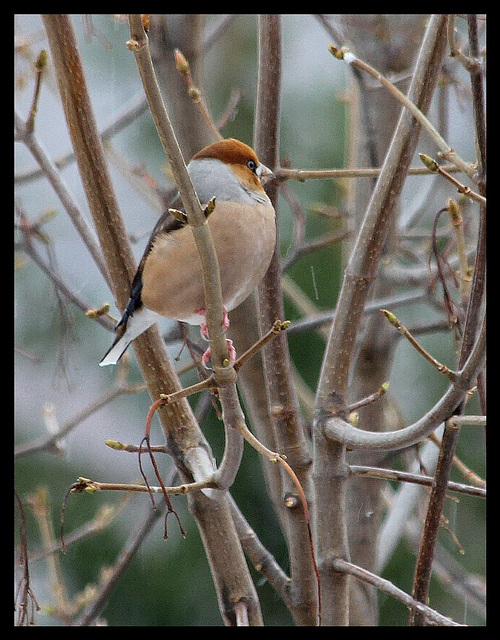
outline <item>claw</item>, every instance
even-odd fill
[[[233,341],[229,339],[226,339],[226,341],[229,353],[229,361],[230,359],[229,365],[233,365],[235,363],[237,354],[235,349],[233,345]]]
[[[227,310],[225,306],[223,306],[223,320],[221,325],[223,330],[227,330],[230,324]],[[208,328],[206,323],[202,323],[200,326],[200,331],[201,337],[208,341],[209,339]],[[206,316],[206,310],[203,308],[196,311],[197,314],[201,315]]]
[[[227,338],[226,341],[229,353],[229,366],[234,364],[236,360],[236,351],[233,345],[233,341]],[[202,363],[205,368],[209,368],[208,364],[211,359],[211,348],[209,347],[204,353],[202,357]]]
[[[232,365],[236,360],[236,352],[232,340],[226,339],[230,359],[229,364]],[[208,364],[211,359],[211,350],[210,346],[204,353],[202,357],[202,363],[205,368],[208,368]],[[225,306],[223,306],[223,315],[222,328],[225,332],[230,324],[227,310]],[[203,339],[209,341],[209,336],[207,324],[205,322],[200,325],[200,334]],[[196,311],[196,313],[201,315],[206,316],[206,310],[203,308]]]

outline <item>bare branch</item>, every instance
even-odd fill
[[[328,536],[319,536],[318,551],[319,563],[322,568],[322,583],[328,596],[324,609],[330,613],[326,624],[348,624],[348,609],[349,589],[347,579],[336,572],[332,563],[334,557],[349,559],[346,524],[345,500],[346,484],[345,439],[338,437],[340,428],[335,436],[325,428],[327,422],[339,423],[348,430],[359,431],[345,422],[347,388],[359,325],[370,287],[375,277],[386,233],[417,143],[420,128],[408,112],[403,112],[399,121],[349,261],[340,293],[320,376],[316,398],[316,418],[313,431],[315,447],[314,474],[315,478],[317,525],[319,531],[329,532]],[[444,53],[444,34],[447,20],[445,16],[433,16],[429,21],[408,95],[409,100],[423,112],[427,110],[437,79]],[[363,432],[364,436],[377,439],[385,434]],[[331,503],[331,495],[338,497],[334,509]]]
[[[23,141],[34,157],[37,161],[41,169],[51,184],[62,203],[79,234],[94,260],[105,280],[109,283],[109,277],[107,269],[104,263],[102,253],[99,247],[93,230],[91,229],[76,202],[63,181],[57,168],[36,138],[34,131],[29,129],[22,121],[19,115],[15,112],[15,122],[18,140]]]
[[[223,335],[223,305],[217,257],[207,221],[191,181],[157,83],[149,51],[148,40],[140,15],[129,15],[131,38],[126,45],[134,52],[154,121],[165,152],[167,156],[186,211],[188,222],[191,226],[201,260],[205,292],[206,313],[208,330],[212,347],[214,372],[219,384],[224,380],[233,383],[235,378],[233,369],[222,364],[230,361],[226,340]]]
[[[364,476],[372,478],[377,478],[385,480],[393,480],[407,482],[421,485],[431,487],[433,482],[433,477],[390,469],[386,469],[361,465],[350,465],[350,472],[354,475]],[[482,498],[486,498],[486,490],[482,487],[477,487],[449,481],[447,486],[449,491]]]
[[[456,385],[451,386],[443,396],[429,412],[413,424],[400,430],[381,433],[361,430],[338,418],[327,419],[324,423],[324,432],[327,437],[335,441],[340,442],[354,449],[394,450],[413,445],[426,437],[451,415],[456,408],[467,396],[479,373],[483,366],[485,355],[486,331],[486,321],[483,320],[481,331],[477,341],[464,367],[458,371]]]
[[[393,313],[385,309],[380,309],[381,312],[391,325],[395,327],[425,359],[433,365],[437,370],[448,378],[451,382],[456,383],[456,373],[448,368],[448,367],[437,360],[428,352],[420,344],[413,336],[409,330],[405,327]]]
[[[431,136],[434,141],[441,150],[441,155],[447,160],[452,162],[472,179],[475,179],[475,173],[473,168],[460,158],[442,137],[434,126],[417,106],[379,72],[363,61],[358,58],[344,46],[339,49],[330,44],[330,52],[337,58],[345,61],[368,73],[385,87],[395,97],[403,104]]]
[[[286,456],[309,500],[312,496],[309,453],[302,428],[297,397],[292,382],[290,356],[286,336],[283,332],[263,350],[263,368],[267,382],[268,410],[275,449]],[[277,15],[260,15],[258,24],[259,34],[259,61],[254,130],[254,147],[261,160],[272,168],[278,165],[281,86],[281,17]],[[302,509],[285,509],[282,503],[277,508],[285,524],[291,566],[292,590],[299,606],[293,608],[292,613],[299,624],[317,625],[318,587],[314,566],[305,560],[306,552],[310,545],[309,530],[304,526],[307,516]],[[279,256],[280,244],[278,240],[270,266],[259,288],[259,321],[262,334],[278,318],[284,318],[284,313]],[[293,484],[287,476],[281,478],[280,497],[289,489],[294,490]],[[277,210],[277,195],[276,186],[271,186],[268,194]]]
[[[478,194],[468,187],[456,179],[440,166],[436,161],[425,154],[421,153],[419,155],[421,160],[430,171],[440,174],[444,177],[456,187],[458,192],[472,199],[481,204],[486,204],[486,198]]]
[[[389,581],[347,561],[338,558],[334,560],[334,565],[336,569],[350,574],[360,580],[365,581],[373,585],[382,591],[396,598],[402,602],[413,611],[417,611],[431,623],[444,626],[464,626],[440,614],[426,605],[419,602],[394,585]]]

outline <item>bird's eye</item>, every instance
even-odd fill
[[[250,159],[249,159],[246,164],[249,169],[256,174],[257,164],[254,160]]]

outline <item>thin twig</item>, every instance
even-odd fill
[[[358,579],[373,585],[378,589],[402,602],[412,610],[419,611],[430,622],[442,626],[464,626],[446,617],[411,597],[388,580],[370,572],[365,569],[340,558],[335,558],[333,561],[334,566],[337,571],[346,572]]]
[[[36,76],[35,79],[35,85],[32,103],[30,110],[29,116],[26,122],[26,129],[29,134],[33,133],[34,129],[35,119],[38,108],[38,103],[43,75],[43,74],[47,64],[47,50],[42,50],[35,63]]]
[[[362,465],[350,465],[350,473],[359,476],[406,482],[431,487],[434,479],[432,477],[398,470],[381,468]],[[448,486],[449,491],[477,497],[486,498],[486,489],[482,487],[473,486],[455,482],[449,481]]]
[[[441,363],[425,350],[419,343],[393,313],[385,309],[380,309],[380,311],[388,321],[392,325],[408,340],[417,351],[441,373],[447,377],[451,382],[455,383],[457,378],[457,374],[445,365]]]
[[[351,404],[347,408],[348,412],[351,413],[356,410],[369,404],[376,401],[386,394],[389,387],[389,383],[385,381],[376,392]]]
[[[286,330],[290,325],[290,321],[284,321],[276,320],[276,321],[268,332],[264,335],[251,347],[240,356],[234,364],[235,371],[239,371],[242,366],[271,340],[275,337],[282,331]]]
[[[118,441],[112,440],[106,440],[105,444],[112,449],[118,451],[123,451],[131,453],[137,453],[143,450],[139,445],[129,444],[125,444]],[[168,448],[164,445],[151,445],[150,448],[151,451],[161,453],[168,453]]]
[[[174,53],[176,68],[182,75],[186,83],[188,94],[198,109],[205,123],[213,136],[214,140],[220,140],[222,137],[210,114],[205,100],[202,95],[200,89],[195,86],[191,73],[189,63],[185,57],[179,49],[175,49]]]
[[[453,200],[449,198],[447,208],[456,240],[460,269],[460,287],[462,302],[465,304],[469,297],[472,275],[472,270],[468,267],[468,262],[466,245],[463,220],[459,205]]]
[[[475,172],[474,168],[461,159],[442,137],[437,130],[419,108],[392,83],[379,72],[365,62],[356,57],[347,47],[338,48],[333,45],[329,45],[329,50],[336,59],[341,59],[361,70],[366,72],[382,84],[396,99],[400,101],[425,129],[429,134],[437,145],[441,150],[440,155],[449,161],[453,162],[456,166],[474,181],[476,180]]]
[[[297,169],[280,167],[274,171],[277,182],[288,180],[295,180],[302,182],[313,179],[339,179],[367,177],[377,178],[380,174],[382,168],[353,168],[331,169],[308,170],[304,169]],[[409,167],[407,174],[418,176],[429,175],[433,173],[428,167]],[[454,164],[441,165],[443,169],[449,173],[458,172],[462,170]]]
[[[101,491],[116,491],[161,494],[164,492],[174,495],[184,495],[190,492],[198,491],[204,488],[216,487],[215,483],[211,480],[188,483],[172,486],[153,486],[144,484],[126,483],[114,483],[97,481],[87,478],[80,477],[76,483],[71,486],[71,493],[95,493]],[[142,453],[148,453],[143,450]]]
[[[479,203],[485,205],[486,203],[486,198],[477,193],[467,186],[462,183],[451,175],[432,158],[424,153],[419,153],[419,157],[423,163],[431,172],[440,174],[455,186],[460,194],[467,196]]]
[[[160,394],[160,397],[151,405],[147,419],[148,428],[153,414],[159,406],[172,403],[189,396],[200,392],[206,389],[215,390],[218,386],[216,378],[213,373],[206,379],[170,394]],[[235,372],[239,371],[241,367],[270,341],[282,331],[286,330],[291,323],[288,321],[284,321],[276,320],[271,329],[237,359],[233,365]]]

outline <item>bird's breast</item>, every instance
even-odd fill
[[[268,267],[274,250],[276,238],[275,213],[271,203],[259,204],[245,204],[229,201],[216,201],[215,210],[209,215],[208,222],[218,258],[223,302],[229,311],[242,302],[258,284]],[[145,262],[142,277],[142,302],[148,308],[166,317],[196,324],[202,322],[202,317],[196,312],[205,307],[203,277],[199,255],[191,228],[186,226],[171,233],[159,233]]]

